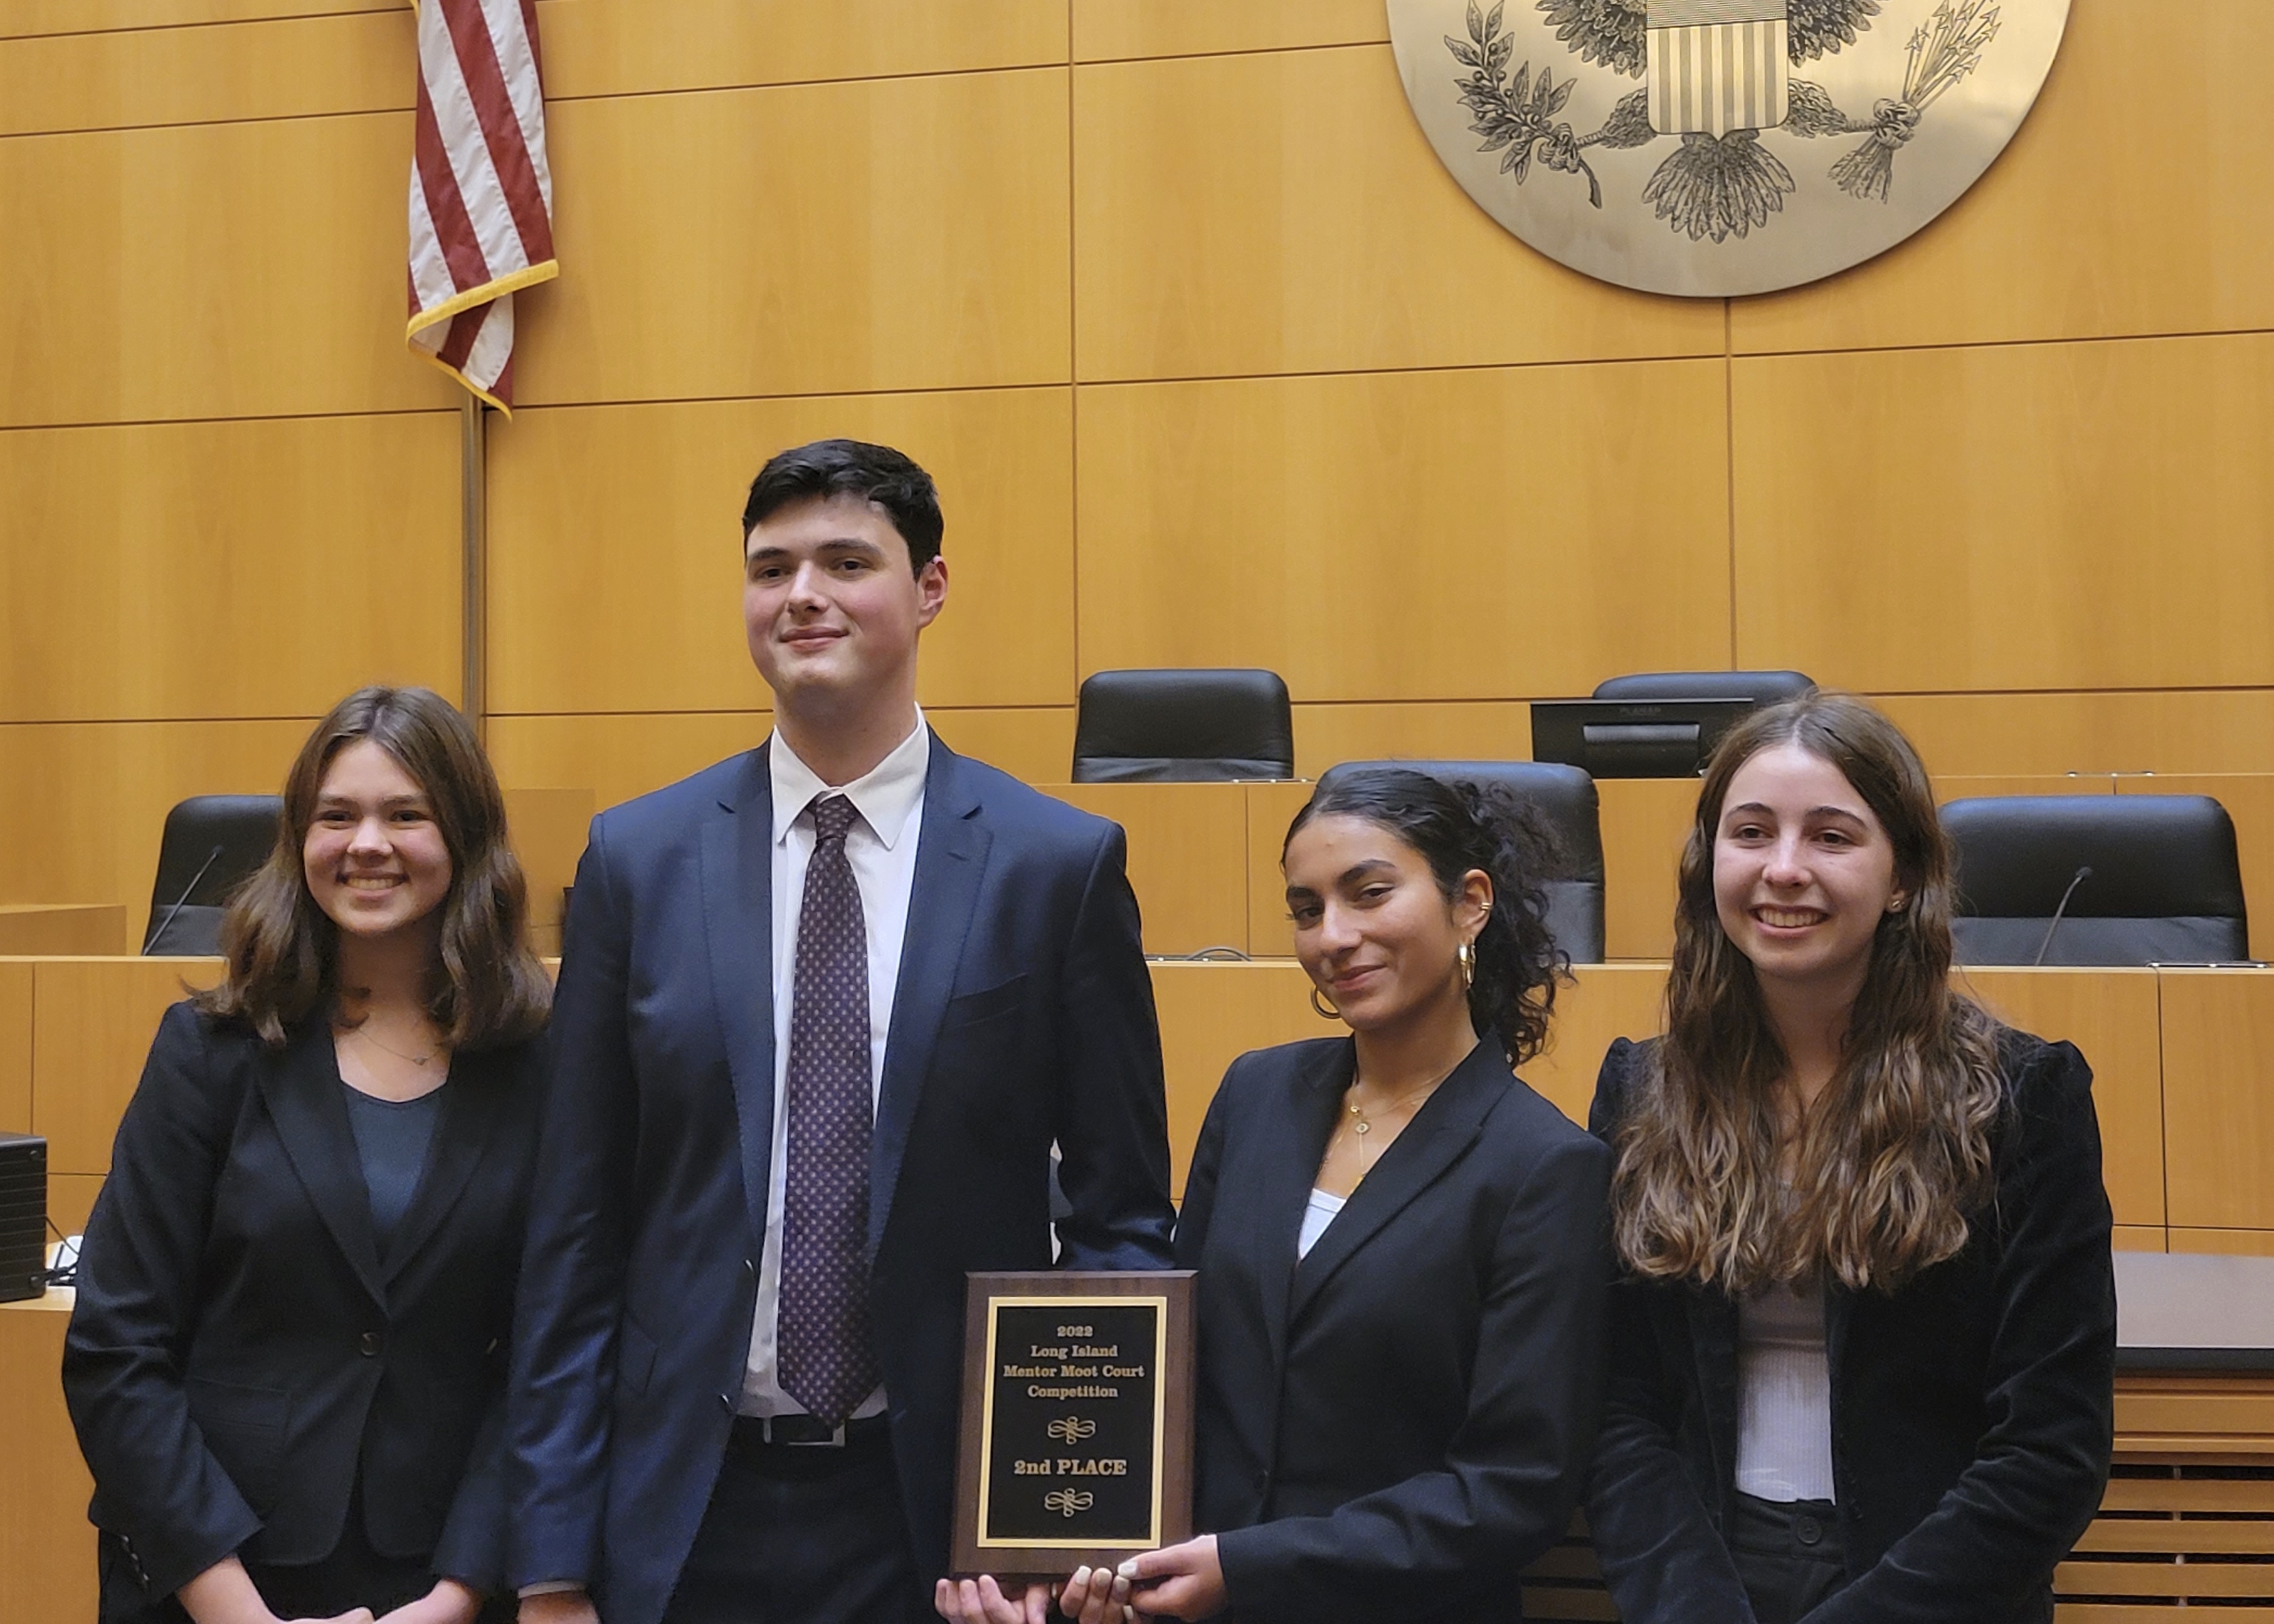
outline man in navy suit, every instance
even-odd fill
[[[834,440],[779,454],[757,475],[745,510],[745,619],[751,655],[775,697],[775,732],[763,747],[597,817],[574,889],[550,1041],[549,1096],[518,1309],[510,1421],[516,1522],[510,1566],[524,1624],[803,1624],[925,1618],[947,1557],[967,1272],[1050,1267],[1049,1169],[1054,1142],[1071,1214],[1058,1222],[1058,1261],[1076,1268],[1166,1267],[1171,1218],[1159,1040],[1120,831],[953,753],[931,734],[915,701],[917,646],[948,592],[937,494],[924,470],[891,448]]]

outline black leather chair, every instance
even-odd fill
[[[1320,778],[1322,791],[1340,774],[1366,768],[1395,767],[1419,771],[1444,780],[1463,780],[1500,787],[1539,813],[1556,844],[1541,879],[1547,903],[1547,924],[1557,944],[1575,964],[1603,961],[1605,937],[1605,875],[1597,791],[1593,778],[1579,768],[1553,763],[1510,761],[1389,760],[1339,763]]]
[[[195,796],[177,804],[166,816],[152,899],[152,911],[142,951],[147,955],[206,955],[219,952],[222,919],[229,894],[267,860],[276,841],[282,805],[279,796],[234,794]]]
[[[1591,697],[1608,700],[1749,699],[1763,705],[1801,695],[1816,686],[1810,678],[1796,671],[1778,671],[1646,673],[1612,677],[1597,685]]]
[[[1181,782],[1291,778],[1294,775],[1291,702],[1285,683],[1267,669],[1123,669],[1097,673],[1083,682],[1080,691],[1072,776],[1074,782]]]
[[[2248,958],[2247,916],[2233,826],[2224,807],[2208,796],[2117,795],[1982,797],[1954,801],[1941,808],[1942,823],[1957,846],[1959,904],[1954,927],[1957,960],[1962,964],[2102,966],[2238,960]]]

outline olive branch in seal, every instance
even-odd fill
[[[1568,123],[1555,122],[1577,87],[1577,75],[1558,85],[1545,64],[1534,81],[1528,61],[1510,76],[1506,72],[1515,40],[1500,33],[1506,0],[1497,0],[1487,16],[1471,0],[1466,13],[1469,40],[1442,36],[1453,56],[1473,71],[1457,80],[1461,101],[1475,117],[1471,130],[1484,139],[1478,151],[1503,153],[1499,169],[1522,184],[1535,157],[1547,169],[1585,175],[1593,207],[1602,207],[1600,185],[1580,150],[1597,138],[1578,138]]]

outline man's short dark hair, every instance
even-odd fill
[[[742,516],[742,537],[780,508],[802,500],[844,496],[861,498],[884,509],[907,547],[912,572],[920,572],[940,551],[944,523],[934,483],[926,471],[906,455],[892,447],[847,439],[830,439],[781,451],[768,460],[752,483]]]

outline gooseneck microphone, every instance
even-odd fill
[[[162,920],[147,935],[141,951],[146,956],[173,921],[200,883],[223,853],[223,846],[216,843],[199,869]]]
[[[2077,887],[2093,873],[2090,865],[2079,867],[2064,892],[2051,920],[2036,957],[2031,962],[2033,967],[2042,966],[2055,932]]]

